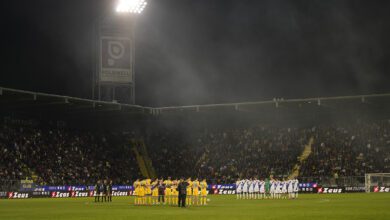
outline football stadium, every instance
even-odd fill
[[[71,219],[283,219],[390,219],[390,43],[385,40],[390,38],[390,2],[377,0],[292,1],[284,0],[241,1],[235,0],[100,0],[66,1],[36,0],[23,3],[10,1],[4,4],[3,29],[2,70],[0,76],[0,219]]]

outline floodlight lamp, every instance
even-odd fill
[[[147,4],[146,0],[119,0],[116,10],[119,13],[124,13],[139,14],[144,10]]]

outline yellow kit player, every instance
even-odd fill
[[[197,178],[192,182],[192,188],[193,200],[193,204],[195,205],[199,205],[199,190],[200,184]]]
[[[187,191],[186,204],[191,205],[192,205],[192,199],[193,201],[192,194],[193,194],[192,191],[193,181],[192,183],[191,178],[188,178],[187,183],[188,181]]]
[[[134,193],[132,194],[135,196],[135,200],[134,204],[137,205],[139,205],[141,203],[141,199],[139,195],[140,183],[139,179],[137,179],[133,184],[134,189]]]
[[[201,199],[200,201],[201,205],[206,205],[207,203],[207,184],[206,179],[202,179],[204,180],[200,182],[201,194]]]
[[[152,201],[153,205],[159,204],[158,203],[158,179],[157,179],[151,184],[152,192]]]
[[[151,184],[151,179],[145,179],[145,192],[146,204],[150,205],[152,204],[151,195],[152,197],[151,193],[152,195]]]
[[[172,182],[171,191],[172,201],[173,205],[177,205],[178,203],[178,194],[179,194],[177,190],[178,186],[178,182],[177,180],[173,180]]]
[[[145,191],[146,191],[145,188],[145,182],[144,180],[142,181],[141,182],[138,193],[139,197],[141,201],[139,205],[144,205],[146,204]]]
[[[171,189],[172,184],[171,177],[167,177],[169,178],[163,182],[165,186],[165,199],[167,204],[172,204],[172,200]]]

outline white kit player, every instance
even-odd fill
[[[243,195],[243,199],[247,199],[248,197],[249,184],[249,180],[245,179],[247,180],[244,180],[243,187],[243,191],[242,189]]]
[[[288,185],[287,190],[288,194],[288,198],[290,199],[293,198],[293,180],[291,179],[287,181]]]
[[[270,182],[271,183],[270,192],[272,200],[274,197],[275,199],[276,184],[276,182],[273,178]]]
[[[259,188],[260,198],[263,199],[265,198],[265,183],[262,179],[259,183]]]
[[[259,199],[260,182],[259,180],[255,179],[254,182],[254,199]]]
[[[282,184],[283,184],[282,187],[282,196],[285,200],[287,198],[286,193],[287,195],[287,182],[285,179]]]
[[[294,195],[293,193],[294,197],[294,198],[298,198],[298,193],[299,189],[298,186],[299,188],[299,183],[298,179],[295,179],[294,181],[294,185],[293,189]]]
[[[281,196],[281,190],[282,188],[281,181],[277,180],[276,185],[276,191],[275,189],[276,193],[276,196],[279,200]]]
[[[254,180],[251,178],[249,181],[248,186],[249,184],[249,190],[248,188],[249,195],[249,199],[253,199],[254,193]]]
[[[242,199],[243,187],[243,180],[239,180],[239,178],[236,182],[236,187],[237,199]]]

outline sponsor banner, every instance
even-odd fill
[[[83,191],[94,190],[94,186],[91,186],[79,185],[77,186],[41,186],[33,188],[30,190],[29,191],[41,192],[50,191],[48,192],[57,191],[65,192],[78,191]],[[113,185],[113,191],[131,191],[133,190],[133,186],[125,185]]]
[[[133,191],[113,191],[112,194],[112,196],[129,196],[133,195]]]
[[[301,193],[317,193],[317,190],[318,184],[313,182],[308,182],[310,183],[299,183],[298,186],[298,191]]]
[[[99,78],[100,82],[119,83],[129,83],[133,82],[132,68],[131,57],[131,41],[129,37],[107,36],[100,36],[100,67]]]
[[[43,192],[48,191],[44,188],[46,187],[37,187],[32,190],[35,192]]]
[[[113,191],[112,194],[112,196],[116,197],[117,196],[129,196],[133,195],[133,191]],[[89,191],[89,196],[92,197],[97,196],[95,191]]]
[[[113,191],[133,191],[133,186],[127,185],[113,185],[112,188]],[[92,191],[95,190],[95,187],[93,186],[89,186],[86,188]]]
[[[128,191],[132,190],[131,191],[133,190],[133,186],[123,185],[113,185],[113,191]]]
[[[7,194],[7,198],[10,199],[24,199],[31,198],[31,196],[29,192],[8,192]]]
[[[84,191],[80,191],[76,190],[76,191],[44,191],[22,192],[0,192],[0,199],[17,199],[38,198],[68,198],[87,197],[92,197],[96,196],[96,192],[94,191],[90,191],[86,190]],[[134,195],[132,190],[128,190],[126,191],[113,191],[111,195],[115,197],[120,196],[130,196]]]
[[[317,193],[324,194],[338,194],[343,193],[345,192],[345,188],[343,187],[318,187],[317,189]]]
[[[66,186],[43,186],[39,188],[43,189],[41,188],[45,189],[42,191],[67,191],[68,187]]]
[[[34,191],[30,193],[32,198],[44,198],[51,197],[51,193],[48,191]]]
[[[217,194],[221,195],[226,194],[236,194],[236,185],[234,184],[219,184],[217,185],[210,185],[208,186],[209,192],[209,194]]]
[[[365,187],[363,186],[346,186],[345,188],[345,192],[365,192]]]
[[[317,188],[307,187],[299,187],[298,192],[303,193],[313,193],[317,192]]]
[[[390,187],[375,186],[373,187],[372,187],[371,191],[377,193],[389,193],[390,191]]]
[[[7,192],[2,191],[1,193],[0,191],[0,198],[7,198]]]
[[[71,193],[69,192],[53,191],[51,193],[50,191],[51,197],[52,198],[69,198],[71,195]]]
[[[87,191],[89,188],[86,186],[68,186],[67,192],[68,191]]]
[[[316,183],[311,182],[309,183],[300,183],[298,184],[299,188],[317,188],[318,186],[318,184]]]
[[[89,191],[74,191],[70,192],[70,197],[88,197],[89,195]]]

